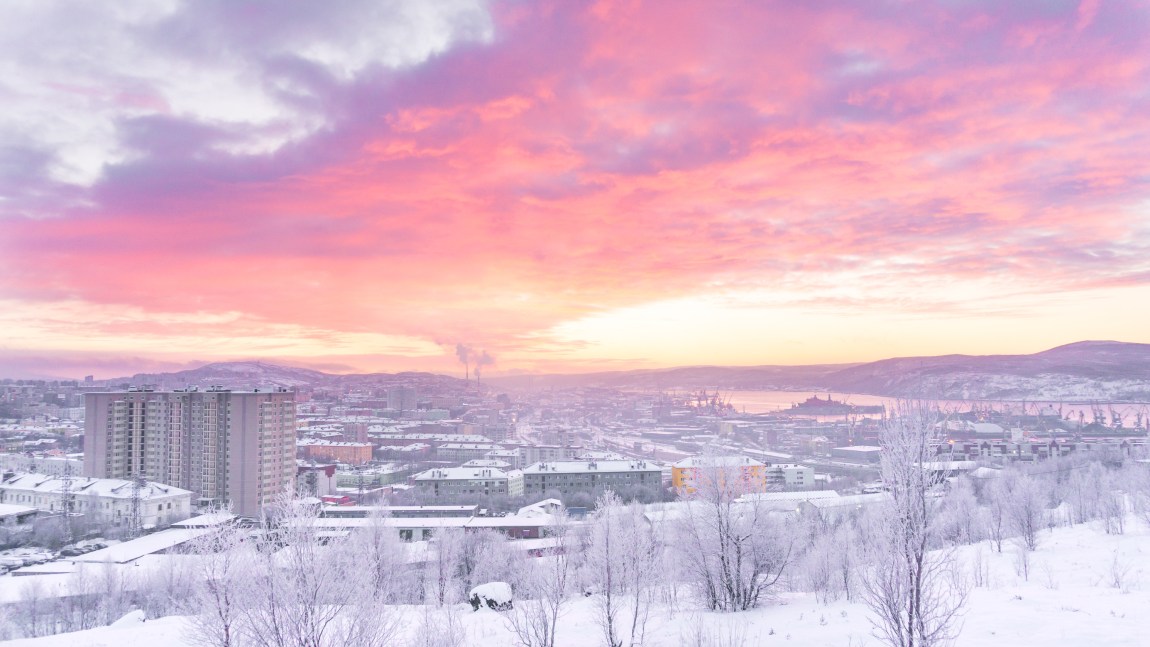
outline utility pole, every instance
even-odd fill
[[[146,480],[142,477],[138,476],[133,479],[130,504],[128,533],[130,537],[138,537],[142,532],[143,509],[142,508],[142,491],[146,484]]]
[[[65,540],[68,545],[75,541],[75,536],[73,521],[73,514],[75,506],[75,493],[73,489],[73,482],[72,465],[69,459],[66,458],[60,491],[60,496],[61,510],[64,521],[63,530],[65,534]]]

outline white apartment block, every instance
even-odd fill
[[[79,513],[95,522],[122,525],[128,523],[137,508],[142,528],[166,525],[189,518],[192,512],[192,493],[186,490],[153,482],[116,479],[101,479],[86,477],[62,477],[32,473],[20,473],[0,481],[0,503],[27,506],[49,513],[59,513],[70,507],[71,512]]]
[[[814,468],[798,464],[774,464],[766,467],[766,475],[768,483],[775,486],[781,486],[787,489],[801,489],[813,488],[815,484]]]

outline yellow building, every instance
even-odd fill
[[[748,457],[731,455],[727,456],[697,456],[677,461],[672,467],[672,485],[681,495],[694,493],[701,485],[709,483],[736,489],[741,493],[762,492],[766,491],[768,483],[767,474],[767,466],[763,463]]]

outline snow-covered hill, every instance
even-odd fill
[[[849,368],[827,375],[825,387],[844,392],[871,393],[877,395],[942,399],[1009,400],[1103,400],[1150,401],[1150,344],[1087,341],[1063,346],[1031,355],[910,357],[884,360]]]
[[[1147,644],[1146,608],[1150,608],[1150,528],[1132,520],[1125,535],[1108,535],[1090,524],[1043,531],[1038,550],[1030,554],[1028,575],[1024,573],[1017,555],[1008,548],[1000,555],[987,542],[962,548],[959,556],[966,565],[965,576],[973,578],[977,562],[984,564],[983,586],[973,588],[956,647],[1076,647],[1094,645],[1142,647]],[[817,603],[813,595],[786,595],[754,611],[730,614],[699,613],[684,601],[678,609],[659,607],[651,621],[647,647],[704,644],[785,646],[876,647],[882,643],[871,635],[866,608],[856,602]],[[171,617],[141,622],[126,619],[117,626],[7,643],[15,647],[116,647],[139,644],[190,647],[196,644],[187,635],[187,621]],[[516,644],[500,613],[484,610],[474,612],[463,603],[450,611],[457,616],[469,646],[512,645]],[[574,599],[559,624],[558,647],[583,647],[601,643],[590,599]],[[392,610],[403,615],[404,646],[427,621],[417,607],[397,607]],[[696,642],[699,636],[728,639],[721,642]]]

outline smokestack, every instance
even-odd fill
[[[494,364],[494,358],[484,349],[475,359],[476,367],[477,385],[479,384],[481,375],[482,367],[484,366]]]
[[[472,352],[472,349],[468,346],[461,343],[457,343],[456,348],[456,353],[458,360],[465,364],[465,381],[469,382],[469,364]],[[477,368],[477,380],[478,378],[478,366]]]

